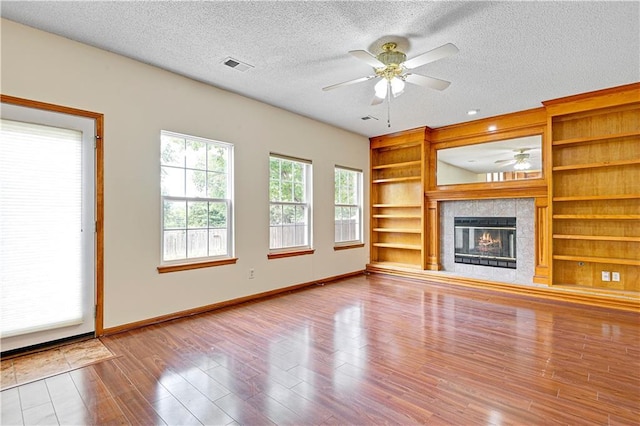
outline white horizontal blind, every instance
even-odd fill
[[[78,131],[2,119],[0,125],[0,337],[7,337],[82,323],[82,206],[82,133]]]

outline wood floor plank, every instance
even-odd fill
[[[437,425],[640,424],[640,314],[533,299],[501,293],[375,275],[354,277],[333,283],[113,335],[101,339],[116,357],[100,363],[1,392],[2,424],[58,423],[63,424],[185,424],[420,424]]]

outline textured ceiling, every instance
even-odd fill
[[[2,17],[145,62],[242,95],[367,136],[373,136],[423,126],[435,127],[537,107],[545,100],[640,81],[640,1],[616,2],[542,2],[286,1],[209,1],[187,2],[135,1],[130,2],[56,1],[4,1],[1,6]],[[347,53],[351,50],[365,49],[376,54],[383,41],[396,39],[410,58],[449,42],[459,47],[459,54],[417,68],[414,72],[450,81],[452,86],[441,92],[412,85],[391,102],[391,128],[387,127],[387,103],[371,107],[375,79],[326,92],[321,87],[372,74],[372,68]],[[228,56],[255,66],[245,73],[221,64]],[[468,109],[480,109],[476,117],[467,116]],[[370,115],[379,119],[363,121],[361,117]]]

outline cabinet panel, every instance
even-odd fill
[[[554,260],[553,278],[554,284],[561,285],[574,285],[598,289],[622,290],[635,292],[640,291],[640,267],[636,266],[578,261],[574,261]],[[620,274],[620,282],[608,281],[602,281],[602,271],[617,272]]]

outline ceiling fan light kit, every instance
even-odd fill
[[[356,50],[348,52],[353,56],[373,67],[375,75],[363,77],[322,88],[325,91],[377,78],[381,79],[374,87],[375,96],[371,105],[378,105],[386,99],[389,105],[392,96],[396,97],[404,92],[405,82],[437,90],[445,90],[451,83],[447,81],[408,72],[409,70],[452,55],[458,52],[457,46],[449,43],[407,60],[406,53],[396,50],[397,44],[393,42],[387,42],[382,47],[382,51],[378,55],[374,55],[364,50]],[[390,106],[388,106],[388,115],[387,123],[390,128]]]

